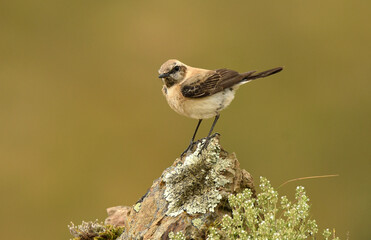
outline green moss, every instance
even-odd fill
[[[309,199],[306,194],[303,187],[300,186],[296,188],[295,202],[291,202],[284,196],[279,199],[277,191],[274,190],[267,179],[261,177],[261,182],[260,187],[261,191],[255,199],[250,189],[246,189],[241,193],[229,196],[229,203],[232,209],[232,216],[227,215],[223,217],[221,224],[209,229],[209,234],[207,239],[211,240],[226,239],[254,239],[258,240],[269,239],[281,240],[286,239],[292,240],[309,239],[318,239],[316,235],[318,228],[316,221],[309,218],[310,212]],[[323,232],[324,239],[328,240],[331,234],[328,229]],[[340,239],[333,235],[331,239],[336,240]]]
[[[168,210],[166,214],[170,216],[176,216],[185,211],[189,214],[212,212],[222,198],[222,197],[218,189],[229,182],[222,174],[222,173],[230,164],[228,160],[220,157],[220,153],[221,149],[217,138],[212,138],[206,151],[199,155],[198,154],[203,144],[199,143],[196,150],[193,154],[187,156],[183,164],[171,168],[166,172],[162,178],[166,185],[164,196],[169,203]]]
[[[71,221],[71,225],[68,226],[71,234],[74,237],[73,240],[114,240],[118,238],[123,232],[123,227],[115,227],[111,225],[103,225],[103,223],[98,223],[97,219],[96,221],[85,222],[83,221],[81,225],[75,226]]]

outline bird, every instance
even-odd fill
[[[190,118],[199,120],[189,145],[181,155],[182,158],[191,148],[200,125],[203,119],[215,118],[199,154],[208,146],[211,134],[220,116],[220,112],[230,105],[235,95],[237,89],[242,85],[253,80],[266,77],[279,72],[283,70],[283,67],[278,67],[260,72],[252,71],[241,73],[225,68],[213,70],[192,67],[187,65],[176,59],[171,59],[163,63],[158,71],[159,77],[163,83],[162,92],[171,108],[179,114]]]

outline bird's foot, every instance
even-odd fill
[[[201,148],[198,154],[199,157],[205,149],[207,149],[208,146],[210,141],[210,138],[208,138],[210,137],[206,138],[205,142]]]
[[[180,156],[182,159],[183,157],[192,147],[194,142],[193,143],[192,139],[188,147],[184,150]]]
[[[205,143],[204,141],[203,145],[200,150],[198,154],[199,157],[205,149],[207,149],[208,146],[212,138],[213,138],[218,135],[221,135],[218,133],[214,133],[214,134],[205,138]]]

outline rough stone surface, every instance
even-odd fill
[[[120,238],[121,240],[134,239],[168,239],[169,232],[176,232],[181,231],[186,235],[187,239],[205,239],[205,235],[209,226],[231,212],[227,200],[228,194],[241,192],[245,188],[250,188],[254,191],[253,180],[251,176],[247,171],[240,169],[239,163],[234,153],[230,154],[221,148],[219,142],[219,135],[215,133],[207,149],[199,155],[203,140],[195,143],[188,155],[181,158],[176,159],[172,166],[168,168],[163,172],[162,176],[153,182],[153,184],[146,194],[135,204],[131,207],[125,206],[112,207],[107,209],[108,217],[104,223],[119,226],[124,226],[124,231]]]

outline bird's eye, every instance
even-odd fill
[[[175,66],[174,68],[174,72],[175,70],[176,72],[180,70],[180,67],[179,66]]]

